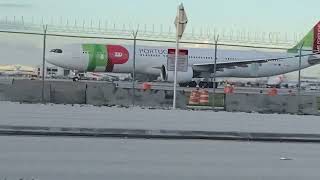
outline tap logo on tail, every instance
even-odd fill
[[[314,28],[314,40],[313,51],[316,52],[320,52],[320,21]]]

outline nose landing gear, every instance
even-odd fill
[[[73,77],[72,79],[74,82],[79,81],[79,77],[75,76],[77,77]]]

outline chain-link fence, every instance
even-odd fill
[[[120,26],[106,22],[100,21],[96,22],[61,20],[56,25],[52,19],[50,23],[46,23],[44,19],[40,24],[35,22],[34,20],[28,21],[23,17],[19,18],[11,18],[4,17],[0,22],[0,32],[5,36],[13,36],[12,39],[19,39],[19,36],[24,37],[35,37],[36,50],[39,57],[44,56],[39,59],[38,63],[45,67],[45,53],[48,49],[56,47],[60,44],[81,43],[90,43],[109,44],[111,43],[132,45],[134,48],[140,45],[157,46],[174,47],[175,39],[174,29],[169,27],[165,28],[161,25],[156,27],[155,25],[149,26],[145,25],[129,26],[124,25]],[[295,45],[302,36],[294,33],[290,38],[287,34],[275,33],[264,33],[266,32],[253,33],[242,31],[225,31],[219,32],[216,28],[212,31],[208,30],[200,30],[196,32],[193,28],[185,33],[184,37],[180,43],[183,48],[195,47],[212,49],[212,54],[221,49],[229,49],[259,51],[286,51]],[[141,105],[141,101],[152,98],[135,91],[137,88],[135,77],[133,77],[131,91],[120,93],[119,97],[122,96],[133,100],[129,103],[127,102],[124,104],[137,104]],[[42,85],[42,94],[41,98],[43,102],[54,101],[52,97],[57,95],[51,92],[56,92],[58,90],[52,91],[52,86],[49,87],[50,96],[46,98],[46,85],[43,78]],[[225,107],[225,97],[218,94],[218,102],[212,102],[214,107],[216,103]],[[104,96],[104,100],[98,103],[100,105],[112,101],[106,97],[106,94],[101,94],[101,97],[92,97],[96,100]],[[162,89],[163,93],[160,95],[155,93],[155,97],[157,96],[170,97],[169,89]],[[101,87],[93,86],[92,92],[101,92],[106,87]],[[190,95],[182,94],[180,98],[184,100],[179,104],[187,104],[186,97]],[[88,101],[88,85],[86,85],[84,102]],[[135,74],[135,61],[133,61],[132,68],[132,74]],[[219,36],[219,42],[214,41],[217,36]],[[223,90],[217,93],[224,94]],[[255,93],[261,93],[261,91],[256,91]],[[120,98],[113,101],[120,101]],[[217,50],[214,49],[216,44]],[[90,84],[89,88],[92,88]],[[288,95],[289,93],[283,93]]]

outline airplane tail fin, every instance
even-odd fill
[[[298,53],[298,52],[300,48],[304,41],[303,51],[304,50],[309,50],[315,53],[316,52],[320,52],[320,20],[308,33],[299,43],[292,48],[287,50],[290,53]]]

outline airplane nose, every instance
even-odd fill
[[[49,52],[47,55],[46,61],[51,64],[67,69],[83,71],[87,71],[86,70],[88,66],[88,60],[85,59],[87,58],[82,57],[79,55],[64,53],[59,53]]]
[[[46,57],[46,61],[51,64],[61,67],[61,64],[63,63],[59,62],[59,57],[58,57],[51,52],[47,52]]]
[[[67,68],[67,66],[66,62],[61,54],[57,54],[50,52],[47,53],[46,61],[49,63],[60,67]]]

